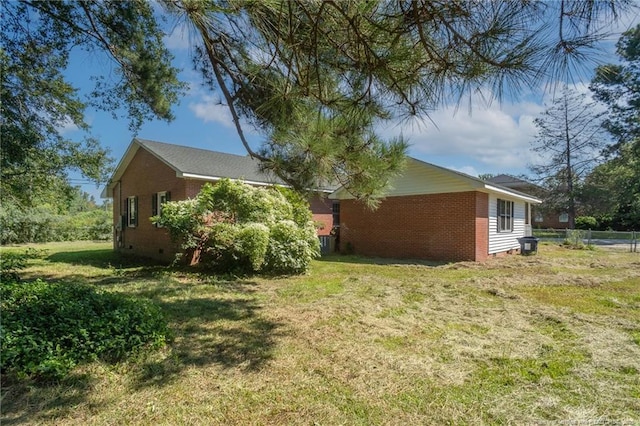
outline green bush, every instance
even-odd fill
[[[578,216],[575,220],[575,227],[576,229],[585,230],[596,230],[598,225],[598,223],[595,217],[589,216]]]
[[[280,221],[271,228],[268,248],[265,261],[266,264],[264,270],[271,273],[301,273],[305,271],[312,259],[319,256],[320,245],[314,227],[299,228],[293,221]]]
[[[109,362],[119,361],[132,354],[164,345],[168,334],[167,324],[159,309],[150,302],[128,298],[122,295],[99,291],[86,285],[59,283],[50,283],[39,280],[30,283],[4,282],[0,287],[0,305],[2,309],[2,321],[0,337],[0,367],[3,374],[11,374],[20,378],[59,379],[80,363],[99,359]]]
[[[199,263],[224,272],[246,273],[259,272],[284,274],[305,272],[313,258],[319,256],[319,244],[308,203],[302,196],[291,191],[278,188],[260,188],[224,179],[214,185],[206,184],[194,200],[170,202],[163,205],[162,216],[151,218],[154,223],[166,227],[174,240],[179,241],[186,253],[199,253]],[[190,263],[198,256],[186,256]]]
[[[111,239],[112,213],[101,209],[62,215],[52,211],[51,207],[45,205],[31,208],[22,208],[8,203],[0,207],[0,244],[41,243],[55,241],[90,240],[107,240]]]
[[[235,249],[239,255],[240,261],[246,264],[246,268],[255,271],[260,271],[264,263],[269,245],[270,232],[268,227],[259,223],[250,223],[241,228],[237,235]]]

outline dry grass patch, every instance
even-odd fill
[[[96,364],[86,365],[62,383],[48,387],[31,384],[3,384],[2,424],[111,424],[115,421],[131,424],[532,424],[548,421],[604,421],[630,424],[640,422],[640,261],[638,254],[603,251],[575,251],[544,245],[537,256],[494,259],[485,263],[415,264],[346,257],[327,258],[314,263],[311,273],[302,277],[233,279],[229,277],[210,277],[148,265],[119,264],[107,248],[86,247],[52,248],[50,258],[35,262],[27,272],[32,276],[84,280],[114,291],[147,297],[162,307],[175,333],[175,341],[159,353],[112,367]],[[86,250],[95,250],[91,256],[80,255]]]

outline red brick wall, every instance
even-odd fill
[[[475,247],[475,261],[482,261],[488,259],[489,241],[489,220],[488,216],[489,210],[489,195],[485,193],[475,192],[476,203],[475,222],[475,238],[476,242]]]
[[[156,227],[148,220],[152,215],[152,197],[155,193],[165,191],[171,192],[171,200],[185,199],[185,187],[184,180],[176,177],[176,172],[144,149],[139,149],[121,177],[121,191],[116,184],[114,191],[114,219],[118,224],[119,216],[126,214],[126,205],[128,196],[138,196],[138,224],[133,229],[125,225],[117,237],[116,244],[122,252],[169,261],[173,260],[176,248],[165,229]]]
[[[123,252],[154,258],[165,261],[172,261],[178,248],[170,239],[168,232],[164,229],[155,227],[149,219],[152,215],[152,196],[158,192],[167,191],[171,193],[171,200],[175,201],[195,197],[207,181],[202,180],[178,178],[175,171],[166,165],[146,150],[139,149],[123,174],[120,181],[121,189],[117,184],[112,195],[114,200],[114,225],[118,224],[121,216],[126,215],[126,204],[129,196],[138,196],[138,225],[134,228],[124,226],[121,231],[116,231],[114,237],[114,248]],[[317,196],[310,200],[313,220],[324,223],[324,228],[318,231],[318,235],[328,235],[333,225],[332,206],[331,200]]]
[[[483,260],[487,258],[488,244],[488,195],[474,191],[470,192],[393,197],[383,200],[378,209],[372,212],[354,200],[341,200],[341,213],[340,246],[343,252],[349,243],[356,254],[371,256],[451,261],[472,260]]]
[[[312,196],[309,201],[313,219],[318,227],[317,232],[319,236],[325,235],[329,235],[333,227],[333,211],[332,209],[333,201],[325,197],[318,195]]]
[[[561,211],[551,212],[547,212],[543,213],[543,221],[541,222],[535,221],[536,216],[535,213],[539,207],[535,206],[532,209],[532,224],[533,228],[545,229],[548,228],[560,229],[564,229],[569,227],[569,222],[560,222],[560,217]]]
[[[206,181],[202,180],[186,179],[185,182],[185,198],[182,199],[191,198],[195,198],[198,194],[205,183],[215,184],[215,181]]]

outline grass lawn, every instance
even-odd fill
[[[640,424],[640,253],[598,250],[572,250],[542,243],[538,255],[497,258],[484,263],[418,264],[384,262],[340,255],[315,261],[309,274],[300,277],[235,279],[206,276],[149,264],[137,264],[115,256],[107,243],[60,243],[37,246],[49,250],[45,258],[32,261],[24,277],[89,283],[107,290],[147,298],[163,308],[175,337],[163,351],[116,365],[94,363],[78,367],[68,379],[54,385],[2,383],[2,424],[291,424],[543,424],[564,421],[573,424]]]

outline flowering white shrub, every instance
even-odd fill
[[[285,274],[306,272],[312,259],[319,256],[319,244],[308,203],[302,196],[286,189],[253,187],[249,185],[224,179],[215,185],[205,184],[196,199],[164,203],[161,216],[152,217],[153,222],[168,229],[173,239],[181,242],[184,254],[191,264],[198,263],[227,272],[259,272]]]

